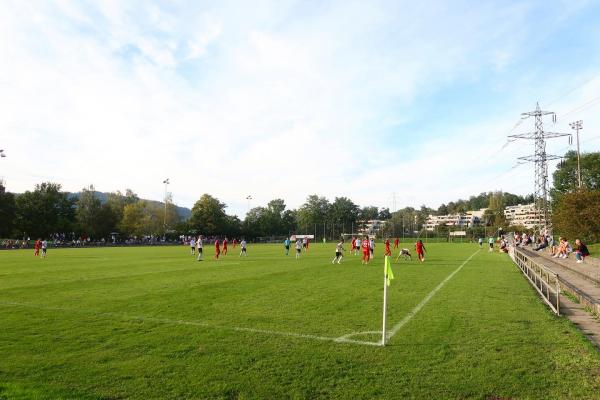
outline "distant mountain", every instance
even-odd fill
[[[191,210],[188,208],[175,205],[178,214],[182,219],[186,220],[191,217]],[[105,203],[108,199],[109,193],[103,192],[94,191],[95,197],[99,199],[101,203]],[[144,200],[150,204],[159,206],[164,207],[164,202],[157,201],[153,200],[143,199],[140,198],[140,200]],[[68,192],[67,194],[72,198],[79,199],[81,192],[74,193]]]

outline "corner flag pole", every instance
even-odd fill
[[[389,256],[385,256],[384,263],[384,281],[383,304],[383,320],[382,335],[381,346],[385,346],[386,342],[386,332],[387,312],[387,297],[388,275],[388,269],[387,267],[388,263],[387,261]]]

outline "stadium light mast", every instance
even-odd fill
[[[163,184],[165,184],[165,188],[164,205],[164,214],[163,227],[164,231],[163,238],[166,238],[166,233],[167,227],[166,223],[167,211],[168,191],[168,186],[170,183],[169,178],[168,178],[163,181]]]
[[[579,131],[584,128],[582,128],[582,120],[572,122],[569,124],[572,129],[576,130],[577,142],[577,170],[578,184],[578,188],[581,189],[582,185],[581,179],[580,158],[580,150]]]
[[[249,213],[250,207],[250,201],[254,198],[250,195],[249,194],[246,198],[247,202],[247,213]]]
[[[540,109],[539,103],[536,103],[536,109],[533,111],[522,113],[522,119],[534,117],[535,121],[535,130],[531,132],[507,136],[510,138],[517,139],[527,139],[534,140],[535,148],[535,153],[531,156],[519,157],[519,160],[535,163],[534,197],[536,220],[536,227],[540,233],[551,233],[552,226],[551,221],[548,198],[549,186],[547,161],[562,158],[555,155],[546,154],[546,139],[554,138],[571,135],[567,133],[547,132],[543,130],[543,117],[551,114],[554,124],[556,121],[556,112],[544,111]]]

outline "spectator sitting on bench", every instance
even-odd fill
[[[548,240],[546,236],[542,236],[538,238],[538,242],[536,247],[532,250],[538,251],[548,247]]]
[[[582,263],[586,257],[590,255],[589,251],[587,247],[580,239],[576,239],[575,244],[576,244],[575,251],[575,256],[577,260],[576,262],[578,263]]]
[[[557,252],[553,257],[554,258],[567,258],[570,252],[571,253],[572,252],[572,248],[567,239],[568,238],[562,238],[559,244]]]

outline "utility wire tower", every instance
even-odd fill
[[[509,138],[516,139],[525,139],[534,140],[535,146],[535,154],[531,156],[519,157],[519,160],[527,162],[534,162],[535,167],[534,197],[536,217],[536,227],[539,233],[551,233],[552,228],[550,210],[548,199],[549,186],[547,161],[551,160],[560,159],[560,156],[552,155],[546,153],[546,140],[564,136],[571,136],[567,133],[545,132],[543,128],[543,117],[551,114],[553,122],[556,122],[556,112],[540,110],[539,103],[536,103],[536,109],[533,111],[522,113],[522,119],[533,117],[535,118],[535,131],[531,132],[513,135],[509,135]]]

